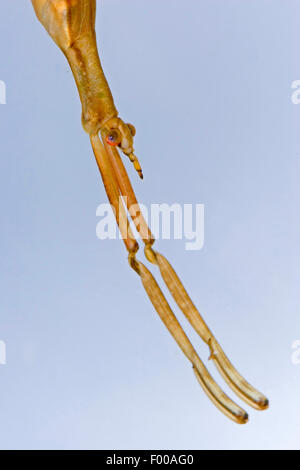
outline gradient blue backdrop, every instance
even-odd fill
[[[96,207],[107,199],[91,152],[88,137],[81,128],[79,99],[66,60],[38,23],[29,0],[0,1],[0,79],[7,83],[7,105],[0,105],[0,211],[1,215],[0,296],[0,339],[7,343],[7,365],[0,367],[0,448],[117,449],[275,449],[300,449],[299,393],[300,367],[291,363],[292,341],[300,339],[299,302],[299,201],[300,107],[291,103],[291,82],[300,78],[299,31],[300,3],[296,0],[102,0],[98,4],[97,31],[102,62],[122,118],[137,125],[136,150],[144,167],[145,180],[141,183],[131,167],[127,166],[142,203],[205,203],[205,246],[200,252],[184,251],[184,241],[162,241],[157,244],[179,271],[194,300],[238,369],[270,398],[271,408],[263,413],[252,411],[247,426],[236,426],[215,409],[196,382],[191,367],[151,307],[135,273],[129,269],[123,244],[119,241],[99,241],[96,237]],[[208,356],[207,347],[191,332],[192,340],[205,360]]]

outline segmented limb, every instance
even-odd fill
[[[116,178],[121,193],[127,203],[127,207],[130,214],[130,208],[134,207],[133,213],[138,215],[132,218],[145,244],[145,254],[148,260],[159,267],[161,275],[175,301],[195,330],[210,349],[210,357],[214,362],[217,368],[228,384],[237,395],[247,403],[258,410],[262,410],[268,408],[268,401],[266,397],[258,391],[244,379],[234,367],[229,360],[190,298],[178,276],[168,261],[160,254],[152,249],[154,239],[138,207],[137,199],[134,192],[125,168],[116,148],[109,145],[105,144]]]
[[[122,236],[129,254],[128,257],[130,266],[135,270],[140,277],[144,288],[150,300],[161,319],[187,358],[191,361],[194,371],[199,382],[213,403],[226,415],[234,421],[240,424],[246,423],[248,419],[247,413],[235,403],[225,394],[214,380],[199,357],[196,352],[171,309],[160,288],[153,276],[150,272],[141,262],[136,259],[136,255],[138,248],[138,244],[134,239],[130,229],[128,219],[125,221],[123,216],[125,211],[120,195],[118,179],[111,164],[109,156],[106,152],[105,148],[97,135],[91,135],[90,138],[94,153],[109,200],[114,210],[114,214],[122,214],[122,216],[116,218]],[[126,239],[126,232],[128,235]]]
[[[160,254],[155,252],[153,259],[154,259],[160,270],[162,276],[168,288],[177,304],[198,334],[210,348],[210,357],[214,362],[217,368],[228,384],[237,395],[247,403],[256,409],[263,410],[268,407],[268,401],[266,397],[258,391],[244,379],[231,363],[225,354],[220,345],[208,327],[187,293],[178,276],[168,261]]]
[[[268,405],[268,400],[243,379],[230,362],[189,297],[179,278],[167,260],[153,249],[154,238],[139,208],[138,203],[126,171],[117,149],[118,147],[129,157],[140,177],[143,176],[140,164],[134,153],[133,140],[135,133],[134,125],[124,123],[119,117],[110,89],[101,66],[97,48],[95,28],[96,0],[32,0],[36,15],[50,35],[66,56],[74,76],[82,105],[82,126],[89,135],[96,159],[110,203],[113,209],[127,250],[130,266],[137,272],[152,303],[160,317],[184,353],[192,363],[196,377],[210,398],[222,412],[238,423],[247,422],[247,413],[226,396],[210,375],[182,329],[154,278],[144,265],[136,259],[138,244],[131,231],[125,208],[120,196],[122,196],[130,215],[136,226],[145,245],[145,255],[148,260],[159,267],[161,275],[177,304],[203,340],[210,348],[210,357],[232,389],[246,402],[255,408],[264,410]],[[97,136],[100,131],[102,140]]]

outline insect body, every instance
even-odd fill
[[[175,301],[196,331],[209,348],[211,358],[226,381],[235,393],[247,403],[257,409],[265,409],[269,406],[267,398],[251,386],[234,368],[191,300],[174,269],[164,257],[153,249],[154,238],[142,215],[130,181],[118,151],[118,147],[129,157],[141,177],[143,172],[134,153],[133,142],[135,127],[119,118],[110,89],[102,69],[97,48],[95,28],[96,0],[31,0],[37,16],[55,42],[66,56],[75,78],[82,105],[82,123],[85,130],[89,135],[94,153],[110,203],[113,207],[121,234],[128,252],[129,264],[139,275],[145,290],[154,307],[165,325],[191,363],[196,377],[211,400],[222,412],[237,423],[245,423],[248,419],[247,413],[229,398],[216,383],[197,354],[171,309],[158,284],[148,269],[136,257],[139,246],[130,228],[124,204],[135,224],[145,245],[145,255],[148,261],[157,266],[163,279]]]

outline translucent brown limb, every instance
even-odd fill
[[[246,422],[247,414],[226,396],[212,378],[196,353],[170,308],[158,285],[149,271],[135,257],[138,246],[131,230],[121,195],[134,222],[145,244],[145,255],[150,262],[158,265],[162,276],[173,297],[194,328],[209,346],[212,358],[219,370],[233,390],[248,403],[258,409],[265,409],[268,405],[267,399],[244,380],[231,364],[189,297],[180,280],[168,261],[161,255],[153,250],[154,239],[140,210],[128,176],[117,150],[113,145],[117,145],[130,159],[138,173],[142,177],[141,167],[134,153],[133,139],[136,129],[130,124],[126,124],[119,118],[108,83],[103,72],[98,52],[95,32],[96,0],[31,0],[37,16],[55,42],[66,56],[75,79],[82,105],[82,123],[85,130],[89,135],[96,159],[110,203],[114,211],[121,234],[128,252],[130,265],[139,275],[146,292],[159,315],[184,353],[192,363],[197,379],[213,402],[228,416],[235,421],[241,423]],[[101,132],[103,144],[97,135]]]
[[[108,155],[104,146],[97,135],[92,135],[90,138],[94,153],[102,178],[107,194],[108,198],[114,209],[114,214],[122,214],[116,219],[129,254],[129,262],[132,268],[137,272],[141,279],[144,288],[151,302],[165,325],[183,352],[193,365],[193,369],[199,382],[213,403],[227,416],[234,421],[240,424],[246,423],[248,419],[247,413],[229,398],[221,389],[211,376],[191,344],[165,298],[159,286],[150,272],[142,263],[135,259],[135,255],[138,249],[138,245],[134,238],[130,229],[128,219],[126,219],[125,209],[121,200],[117,178],[113,169]]]
[[[197,354],[165,298],[160,288],[151,273],[142,263],[138,262],[140,276],[145,289],[154,307],[165,325],[185,355],[191,361],[196,376],[200,384],[208,396],[217,407],[228,417],[239,424],[245,424],[248,420],[248,414],[228,397],[214,380]]]
[[[138,250],[138,244],[134,237],[131,230],[124,206],[123,205],[120,200],[120,192],[117,184],[107,155],[102,143],[97,134],[90,136],[91,143],[97,164],[102,177],[103,183],[110,203],[113,209],[122,238],[129,253],[136,253]]]
[[[210,349],[210,359],[212,359],[223,377],[236,394],[247,403],[258,410],[262,410],[268,408],[268,401],[266,397],[258,391],[244,379],[231,363],[227,357],[216,339],[206,324],[204,320],[198,311],[190,298],[178,276],[168,261],[160,254],[156,252],[155,257],[158,266],[165,282],[174,299],[193,327],[200,336],[208,345]]]
[[[231,363],[190,298],[178,276],[166,258],[153,250],[152,246],[154,242],[153,236],[138,208],[138,203],[126,170],[116,148],[114,148],[106,144],[106,149],[111,161],[121,193],[125,199],[129,213],[133,213],[129,208],[134,207],[133,216],[133,220],[142,238],[146,245],[145,252],[147,259],[151,262],[158,265],[162,276],[169,290],[177,304],[201,338],[210,348],[210,357],[214,362],[219,371],[228,384],[237,395],[247,403],[256,409],[262,410],[268,408],[268,402],[267,398],[246,381]]]
[[[109,145],[103,138],[104,145],[108,155],[110,159],[111,164],[116,177],[117,184],[124,199],[124,201],[131,217],[143,241],[147,244],[152,245],[155,240],[152,234],[150,229],[147,224],[141,211],[139,205],[123,162],[116,147]]]

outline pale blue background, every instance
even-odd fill
[[[235,425],[215,409],[196,382],[191,367],[154,312],[134,272],[129,269],[122,241],[99,241],[96,237],[96,206],[107,201],[86,134],[81,130],[79,100],[66,60],[38,23],[28,0],[0,1],[0,78],[7,83],[7,105],[0,106],[0,201],[1,223],[0,339],[7,343],[7,366],[0,366],[0,447],[30,449],[135,449],[247,449],[300,448],[300,366],[291,364],[292,342],[300,338],[299,277],[299,201],[300,107],[291,103],[291,82],[300,78],[299,0],[99,0],[97,30],[103,64],[122,117],[137,126],[136,150],[143,165],[145,180],[141,183],[132,169],[127,165],[142,203],[205,203],[205,246],[200,252],[184,251],[184,241],[165,241],[156,243],[179,271],[192,296],[225,349],[242,373],[269,396],[272,405],[267,412],[250,411],[250,423],[243,427]],[[194,334],[192,338],[204,360],[208,357],[207,349]]]

